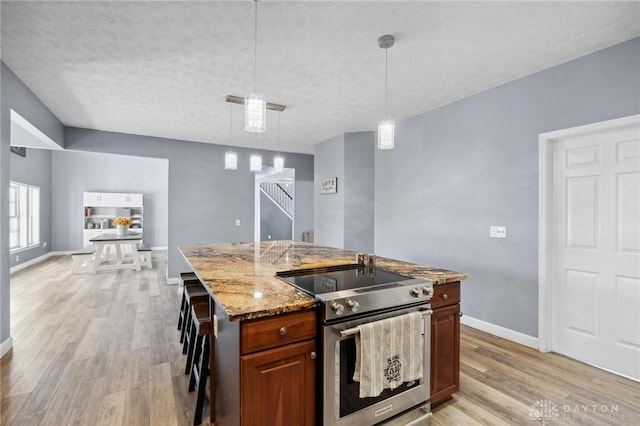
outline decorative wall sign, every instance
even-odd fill
[[[323,194],[337,193],[337,177],[332,177],[330,178],[325,178],[320,180],[320,193]]]
[[[12,146],[10,148],[11,152],[15,153],[23,157],[26,157],[26,147]]]

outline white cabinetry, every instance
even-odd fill
[[[137,193],[109,193],[85,192],[83,195],[83,246],[87,246],[91,244],[89,240],[103,233],[116,233],[115,228],[112,222],[116,217],[129,217],[132,221],[130,228],[130,232],[143,232],[143,194]]]
[[[114,206],[114,195],[116,194],[110,193],[103,193],[89,192],[85,192],[83,197],[84,201],[84,206]]]
[[[117,206],[140,207],[142,207],[143,203],[143,194],[134,194],[118,193],[114,194],[114,205]]]

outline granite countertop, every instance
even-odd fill
[[[355,263],[356,252],[352,251],[320,246],[309,243],[289,241],[267,241],[260,242],[188,245],[179,247],[182,254],[216,301],[226,312],[230,320],[238,321],[313,308],[317,303],[314,298],[275,277],[275,273],[326,262]],[[467,279],[467,274],[378,257],[376,261],[377,267],[415,278],[431,280],[435,285]]]

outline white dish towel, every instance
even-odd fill
[[[356,337],[356,365],[353,379],[360,383],[359,394],[360,398],[375,397],[381,394],[384,389],[395,389],[403,383],[421,379],[423,375],[423,354],[422,315],[419,311],[358,326],[359,333]]]

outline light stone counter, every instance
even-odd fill
[[[313,308],[317,305],[314,298],[275,277],[276,272],[283,271],[330,262],[355,263],[356,252],[352,251],[320,246],[308,243],[289,241],[268,241],[262,242],[189,245],[179,247],[181,252],[212,296],[232,321],[238,321]],[[431,280],[435,285],[467,279],[467,274],[390,259],[377,257],[377,267],[411,277]]]

